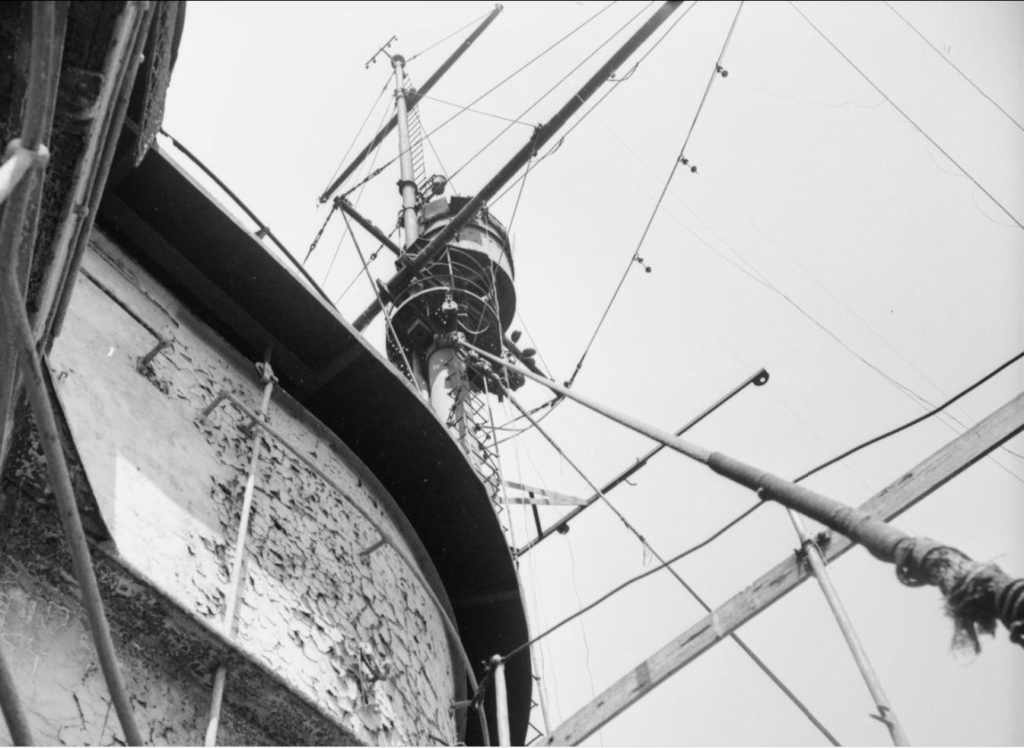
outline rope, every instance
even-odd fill
[[[1014,222],[1019,228],[1024,229],[1024,224],[1019,220],[955,159],[929,135],[902,109],[859,67],[792,2],[788,3],[810,26],[826,42],[870,85],[916,130],[948,159],[965,176]]]
[[[871,438],[818,465],[799,476],[794,482],[799,482],[824,469],[867,447],[901,432],[939,413],[960,399],[976,389],[1013,364],[1024,357],[1024,350],[1011,358],[969,386],[929,411],[905,423],[879,435]]]
[[[716,540],[758,509],[765,502],[761,502],[750,507],[721,527],[709,536],[692,546],[651,568],[625,581],[587,605],[550,627],[527,642],[516,647],[502,657],[502,661],[507,661],[556,631],[576,618],[583,615],[620,592],[638,582],[668,567],[672,564],[700,550]]]

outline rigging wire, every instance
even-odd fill
[[[339,239],[325,273],[323,283],[325,287],[338,255],[344,239],[351,233],[346,222],[346,230]],[[371,170],[379,155],[384,140],[380,140],[372,154],[367,168]],[[334,212],[339,209],[340,202],[350,193],[346,193],[346,195],[336,199],[335,203],[328,214],[324,226]],[[391,107],[385,107],[383,115],[377,129],[381,128],[391,112]],[[353,205],[357,206],[365,190],[365,182],[363,182],[358,194],[353,201]],[[315,243],[319,238],[319,234],[310,249],[310,255],[315,248]]]
[[[347,285],[333,303],[336,306],[361,277],[364,272],[368,272],[368,267],[358,271],[351,281]],[[374,252],[368,257],[367,266],[373,263],[377,258],[385,246],[381,243]],[[388,235],[388,238],[392,238],[398,231],[397,224]]]
[[[423,139],[426,141],[437,162],[442,173],[445,177],[448,185],[450,185],[453,192],[456,191],[455,186],[449,175],[449,171],[445,166],[442,161],[439,154],[427,132],[424,131]],[[419,115],[422,123],[422,108],[420,108]]]
[[[573,613],[534,637],[527,642],[516,647],[501,657],[506,662],[556,631],[576,618],[586,613],[630,586],[662,570],[709,545],[752,514],[766,503],[760,502],[753,505],[716,530],[712,534],[665,561],[628,579],[582,608]]]
[[[927,133],[901,108],[817,26],[810,19],[803,11],[790,0],[789,4],[820,37],[836,52],[898,112],[905,120],[948,159],[965,176],[1014,222],[1020,229],[1024,229],[1024,225],[995,197],[971,174],[938,143]]]
[[[568,78],[578,70],[603,48],[610,43],[619,35],[624,32],[627,27],[654,4],[654,0],[651,0],[617,29],[582,60],[566,73],[519,114],[519,120],[531,111],[556,89],[568,80]],[[457,175],[474,161],[509,130],[514,123],[510,123],[503,128],[454,172],[453,176]]]
[[[886,0],[882,0],[884,4],[912,30],[920,38],[966,81],[979,93],[1001,112],[1019,129],[1024,133],[1024,127],[997,102],[977,85],[969,76],[944,54],[912,23]]]
[[[532,128],[537,126],[537,123],[533,123],[494,113],[484,111],[427,95],[421,95],[418,97],[422,100],[434,101],[438,103],[457,108],[464,112],[472,113],[501,120],[514,124],[519,124]]]
[[[688,8],[681,12],[665,31],[639,59],[635,64],[628,75],[612,80],[612,86],[585,112],[571,125],[555,144],[551,146],[535,161],[535,166],[559,150],[566,139],[619,85],[629,79],[640,65],[655,51],[674,28],[696,5],[696,0]],[[494,205],[513,189],[522,177],[521,176],[507,185],[490,203]]]
[[[793,481],[799,482],[861,450],[878,442],[895,435],[939,413],[988,381],[1019,360],[1024,357],[1023,350],[978,380],[931,410],[903,424],[859,444],[824,462],[809,470]]]
[[[749,268],[750,272],[721,252],[680,220],[668,207],[664,211],[685,231],[718,256],[755,281],[774,292],[827,334],[848,352],[917,402],[929,408],[935,408],[934,403],[900,382],[876,365],[865,359],[776,286],[732,245],[701,218],[675,191],[671,192],[691,214],[745,265]],[[771,244],[786,256],[848,313],[860,322],[863,326],[906,363],[944,397],[942,388],[837,296],[795,257],[776,241],[766,234],[760,226],[718,189],[715,188],[713,180],[709,180],[712,189]],[[654,173],[653,169],[642,159],[612,129],[605,127],[649,172]],[[1018,475],[990,455],[992,461],[1018,481],[1024,482]],[[942,413],[965,429],[966,425],[951,413]],[[1005,447],[1000,449],[1020,458],[1024,458]],[[803,422],[797,414],[783,401],[784,406]],[[813,433],[809,426],[804,422],[805,427]]]
[[[697,2],[693,2],[688,8],[683,11],[631,68],[626,75],[613,79],[613,84],[561,137],[558,142],[532,163],[532,168],[536,168],[539,163],[557,151],[568,135],[586,119],[617,87],[621,83],[631,78],[639,67],[659,46],[680,21],[692,10]],[[532,415],[550,406],[551,410],[540,417],[538,421],[547,417],[564,399],[560,394],[528,412]],[[525,180],[529,172],[525,173],[512,182],[491,202],[493,206],[519,184]],[[500,431],[506,431],[510,425],[526,417],[520,414],[496,428]],[[533,426],[528,426],[505,438],[501,442],[512,439],[530,430]],[[531,340],[536,340],[527,327],[521,313],[519,313],[520,322]],[[541,355],[541,361],[548,371],[552,371]]]
[[[389,87],[391,80],[390,75],[385,82],[375,101],[371,106],[364,119],[341,159],[332,173],[329,181],[332,182],[337,177],[348,158],[364,128]]]
[[[401,356],[402,361],[406,368],[405,377],[413,382],[413,369],[409,360],[393,326],[391,318],[387,312],[378,287],[370,274],[367,262],[356,237],[349,224],[348,214],[342,213],[345,222],[347,231],[351,236],[364,271],[382,309],[387,331],[393,339],[395,345]]]
[[[682,145],[638,242],[595,328],[580,357],[572,374],[566,383],[566,387],[571,387],[576,378],[628,276],[630,271],[638,260],[640,251],[660,208],[677,170],[684,161],[685,150],[715,79],[720,75],[723,60],[743,6],[742,0],[738,6],[732,24],[729,29],[711,75]]]
[[[606,5],[511,73],[469,103],[467,107],[473,106],[502,86],[574,35],[605,12],[615,4],[615,0]],[[396,156],[349,189],[344,195],[348,195],[362,184],[369,181],[379,175],[385,169],[398,160],[405,152],[401,152]],[[435,134],[466,111],[464,108],[454,114],[428,133],[427,136]]]
[[[724,74],[722,63],[736,27],[744,2],[740,0],[732,23],[728,31],[714,69],[711,74],[682,146],[679,157],[685,156],[685,151],[715,80],[720,75]]]
[[[491,13],[489,11],[467,23],[458,29],[452,32],[446,36],[436,41],[418,52],[407,58],[406,63],[411,62],[418,57],[428,52],[473,25],[477,23]]]

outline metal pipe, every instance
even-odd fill
[[[59,80],[59,65],[54,50],[63,48],[57,38],[56,2],[34,3],[31,8],[31,38],[26,85],[18,146],[21,151],[41,153],[52,122]],[[30,207],[41,199],[41,177],[47,162],[37,158],[20,180],[5,203],[0,224],[0,273],[11,271],[17,277],[20,287],[27,288],[36,235],[38,211],[30,211]],[[6,349],[0,357],[0,470],[5,463],[20,384],[19,363],[13,339],[0,340],[0,346]],[[11,252],[10,259],[2,257],[5,252]]]
[[[553,391],[579,403],[631,429],[667,446],[696,461],[707,464],[712,452],[621,412],[606,406],[565,386],[501,359],[471,344],[463,342],[462,347],[477,354],[490,361],[510,370],[517,372],[527,378],[544,385]]]
[[[250,419],[251,423],[264,431],[269,435],[340,496],[386,541],[421,586],[432,602],[441,619],[450,640],[461,660],[474,693],[479,690],[479,684],[473,670],[472,664],[459,635],[457,627],[439,598],[417,567],[389,534],[361,507],[350,497],[340,485],[281,435],[264,422],[232,393],[223,390],[215,398],[213,402],[202,411],[199,419],[204,420],[215,407],[223,402],[229,402]],[[485,745],[490,745],[485,720],[482,725]]]
[[[260,238],[265,237],[275,245],[289,262],[329,306],[335,307],[330,298],[308,272],[300,261],[296,259],[269,227],[264,224],[242,199],[201,160],[183,144],[161,128],[160,133],[169,140],[183,154],[187,157],[223,191],[258,227],[255,235]]]
[[[256,430],[244,489],[241,511],[228,586],[223,621],[225,637],[231,642],[234,638],[234,628],[245,556],[245,549],[255,492],[255,484],[263,436]],[[205,746],[215,746],[216,742],[225,687],[227,670],[225,664],[219,664],[215,674],[211,698],[210,715],[204,741]],[[269,362],[264,362],[260,374],[264,385],[258,417],[265,420],[276,379]]]
[[[493,21],[503,9],[499,3],[482,22],[421,86],[417,92],[410,92],[407,104],[411,107],[416,105],[467,50]],[[342,172],[336,180],[326,188],[319,198],[319,204],[325,203],[330,197],[373,151],[395,127],[397,123],[397,117],[393,116],[388,122]]]
[[[0,705],[14,746],[29,746],[34,744],[27,717],[24,711],[14,680],[8,666],[0,646]]]
[[[588,507],[600,500],[600,493],[608,493],[641,469],[656,455],[665,448],[664,444],[659,444],[609,481],[583,505],[574,509],[561,518],[557,523],[539,533],[537,537],[527,543],[516,552],[520,556],[556,532],[564,532],[568,522]],[[762,386],[768,381],[769,373],[763,368],[756,373],[748,377],[676,431],[674,436],[680,436],[695,426],[735,396],[749,385]]]
[[[19,260],[31,256],[37,225],[35,220],[25,221],[31,203],[38,205],[40,191],[36,183],[41,171],[35,169],[17,186],[4,212],[0,236],[0,338],[13,342],[12,362],[17,361],[46,461],[68,547],[100,666],[127,742],[132,745],[142,745],[142,738],[134,719],[122,676],[117,663],[110,631],[73,489],[48,388],[25,307]],[[29,83],[21,136],[23,147],[37,150],[54,112],[58,76],[55,2],[40,2],[32,6],[33,34]],[[19,234],[21,242],[13,241]]]
[[[357,211],[347,199],[341,198],[337,202],[338,207],[371,235],[376,240],[390,251],[397,256],[402,256],[403,250],[396,244],[378,227]]]
[[[791,510],[787,509],[787,513],[801,542],[801,549],[813,576],[815,577],[845,639],[857,666],[878,709],[878,717],[887,727],[894,745],[907,747],[910,743],[860,640],[838,593],[818,546],[810,536],[801,517]]]
[[[400,55],[394,55],[391,60],[395,76],[395,86],[396,112],[399,146],[400,179],[398,185],[402,200],[402,217],[404,229],[404,242],[406,251],[413,245],[419,234],[418,217],[416,209],[417,195],[417,186],[415,182],[409,131],[404,67],[405,59]]]
[[[13,340],[21,357],[21,372],[45,457],[74,568],[81,592],[82,602],[93,636],[101,669],[127,741],[131,745],[142,745],[142,738],[134,719],[122,676],[118,667],[109,625],[105,615],[84,530],[81,521],[52,405],[30,326],[22,303],[15,273],[10,270],[4,274],[4,286],[0,298],[2,309],[0,317],[4,335]]]
[[[500,655],[494,655],[491,660],[495,687],[495,696],[496,718],[498,733],[498,746],[511,746],[508,713],[507,690],[505,676],[505,667],[504,662]]]
[[[401,268],[387,283],[387,295],[394,298],[404,290],[417,273],[438,256],[461,228],[517,173],[520,168],[532,159],[537,150],[550,140],[567,121],[628,58],[681,4],[681,0],[669,0],[613,54],[610,58],[568,101],[549,121],[536,129],[529,142],[525,144],[429,242],[408,265]],[[382,309],[375,300],[362,313],[353,324],[357,330],[363,330]]]
[[[128,2],[115,21],[103,68],[101,85],[93,108],[100,114],[92,119],[84,148],[76,169],[60,222],[51,244],[50,254],[54,259],[49,271],[40,286],[39,313],[33,321],[33,330],[38,339],[44,337],[44,331],[51,325],[53,300],[66,284],[65,257],[79,228],[86,219],[90,191],[95,189],[96,177],[101,165],[104,149],[109,141],[114,119],[115,99],[130,63],[130,54],[142,20],[142,5],[137,2]]]
[[[34,150],[23,147],[20,138],[14,138],[10,142],[5,150],[6,158],[0,168],[0,206],[4,203],[31,166],[41,159],[44,166],[50,154],[45,146],[41,144]]]
[[[51,340],[59,334],[73,292],[73,280],[81,266],[89,236],[92,230],[116,151],[138,70],[141,63],[154,9],[153,3],[145,1],[139,3],[140,17],[133,29],[134,33],[130,54],[124,62],[123,78],[105,136],[105,142],[88,191],[88,201],[80,223],[76,225],[70,256],[59,287],[56,306],[46,326],[46,339]],[[37,330],[42,326],[42,314],[36,322]]]

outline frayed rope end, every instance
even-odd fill
[[[898,577],[902,583],[912,586],[928,584],[939,587],[945,598],[947,614],[953,622],[954,630],[952,645],[954,650],[980,652],[979,636],[983,634],[994,635],[997,619],[1007,627],[1011,642],[1024,646],[1024,579],[1012,579],[995,564],[975,562],[958,550],[923,538],[907,538],[897,543],[893,553]]]

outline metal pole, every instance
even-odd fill
[[[508,712],[507,693],[504,662],[500,655],[494,655],[491,661],[494,676],[496,715],[499,746],[511,746]]]
[[[879,679],[855,630],[835,587],[820,550],[815,542],[809,535],[801,517],[791,510],[786,509],[801,542],[801,548],[812,574],[816,579],[845,639],[858,668],[878,709],[878,717],[888,728],[894,745],[905,746],[911,745],[895,712],[892,708]]]
[[[404,68],[405,59],[400,55],[394,55],[391,60],[395,75],[395,89],[397,126],[399,138],[400,179],[398,185],[402,200],[403,223],[405,233],[404,244],[407,251],[418,237],[418,219],[416,210],[417,188],[414,178],[409,130]]]
[[[555,524],[539,533],[537,537],[525,544],[516,554],[520,556],[557,531],[567,528],[567,523],[588,507],[600,500],[600,493],[606,494],[628,479],[642,468],[656,455],[665,448],[665,444],[659,444],[643,456],[637,459],[634,464],[621,472],[602,487],[599,492],[590,497],[585,504],[574,509],[565,515]],[[675,432],[675,436],[681,436],[718,409],[749,385],[762,386],[768,381],[769,373],[763,368],[747,378]]]
[[[404,552],[401,547],[365,509],[352,499],[340,485],[294,445],[260,419],[258,414],[252,411],[228,391],[221,391],[201,413],[198,420],[202,423],[221,402],[229,402],[250,420],[252,424],[272,438],[336,493],[371,526],[400,559],[430,599],[439,615],[447,633],[462,662],[473,693],[479,692],[479,683],[474,673],[472,664],[454,621],[436,593],[423,575],[415,561]],[[490,745],[487,725],[482,710],[479,710],[484,745]]]
[[[454,347],[446,346],[435,350],[428,357],[427,368],[430,404],[436,415],[446,425],[453,408],[463,409],[461,391],[465,376],[464,371],[465,365]],[[455,421],[460,441],[463,437],[464,422],[462,418],[457,417]]]
[[[241,578],[245,554],[245,545],[247,537],[254,497],[256,476],[263,438],[258,428],[253,428],[254,439],[243,496],[241,512],[234,551],[223,619],[224,633],[229,641],[234,639],[234,625],[242,580]],[[211,700],[210,715],[204,742],[206,746],[216,746],[216,741],[226,681],[227,670],[225,664],[220,664],[215,673]],[[264,386],[260,408],[258,412],[261,419],[266,416],[276,378],[269,363],[264,362],[260,373]]]
[[[642,27],[636,31],[568,101],[548,122],[537,128],[531,138],[479,191],[417,255],[413,260],[402,268],[387,282],[387,295],[393,298],[405,289],[418,272],[437,257],[461,228],[535,155],[536,151],[549,141],[558,131],[633,53],[640,46],[679,8],[682,0],[671,0],[664,3]],[[364,330],[382,309],[375,300],[360,315],[352,325],[358,330]]]
[[[13,745],[20,746],[29,746],[34,744],[27,718],[17,691],[14,680],[8,667],[1,648],[0,649],[0,707],[3,713]]]
[[[498,4],[482,22],[420,87],[418,91],[409,95],[408,106],[414,106],[440,79],[469,48],[483,32],[493,21],[502,10],[502,6]],[[324,204],[341,185],[358,167],[396,125],[396,117],[392,117],[390,121],[378,132],[370,142],[353,160],[338,177],[321,195],[318,200],[320,204]]]

